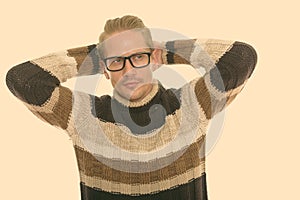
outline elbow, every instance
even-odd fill
[[[255,49],[251,45],[241,42],[237,41],[233,43],[233,44],[229,50],[223,54],[216,64],[217,68],[211,72],[212,79],[217,80],[223,80],[219,83],[224,87],[226,91],[233,89],[243,84],[252,74],[255,68],[257,61],[257,54]]]
[[[258,57],[255,48],[249,44],[242,42],[235,42],[236,49],[236,53],[239,54],[242,59],[243,65],[246,66],[247,66],[248,70],[247,78],[249,78],[253,72],[256,66]]]
[[[54,90],[60,83],[58,79],[38,66],[34,64],[29,61],[22,63],[13,67],[7,72],[6,77],[6,84],[8,88],[14,96],[27,103],[40,106],[47,101],[47,100],[51,95]]]
[[[22,80],[22,67],[21,69],[22,64],[12,67],[7,73],[6,76],[6,84],[11,93],[15,96],[24,101],[25,101],[24,97],[25,96],[21,94],[22,89],[22,85],[24,88],[24,83]]]

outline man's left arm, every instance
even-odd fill
[[[255,49],[248,44],[236,41],[218,40],[213,39],[203,40],[192,39],[188,40],[175,40],[164,43],[162,58],[164,64],[187,64],[191,65],[195,68],[204,68],[206,72],[202,77],[199,77],[189,83],[194,90],[198,102],[205,112],[208,119],[212,118],[215,114],[219,112],[232,102],[232,101],[243,88],[253,71],[257,62],[257,55]]]

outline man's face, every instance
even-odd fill
[[[134,68],[128,60],[129,59],[125,60],[125,65],[122,70],[113,72],[105,70],[105,74],[106,78],[110,79],[115,91],[119,93],[123,97],[132,101],[137,101],[143,98],[151,91],[152,87],[152,71],[155,65],[159,64],[158,55],[160,57],[159,50],[154,50],[151,55],[150,59],[150,63],[148,66],[141,68]],[[105,58],[116,56],[129,56],[136,53],[145,52],[151,52],[150,47],[146,45],[145,40],[143,36],[140,32],[134,31],[124,31],[126,32],[117,33],[110,36],[105,42]]]

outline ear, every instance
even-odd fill
[[[154,57],[154,62],[159,65],[162,65],[163,63],[162,55],[163,51],[162,48],[163,50],[162,44],[160,42],[154,41],[153,40],[153,45],[154,49],[152,53],[153,59]]]
[[[107,71],[105,70],[104,69],[104,74],[106,78],[106,79],[110,79],[110,77]]]
[[[160,49],[156,49],[158,48],[154,49],[151,55],[152,55],[152,70],[154,71],[158,69],[163,63],[162,58],[162,50]]]
[[[99,73],[103,73],[105,75],[106,79],[110,79],[110,77],[107,71],[104,63],[103,60],[100,60],[99,63],[100,67],[100,71],[102,71]]]

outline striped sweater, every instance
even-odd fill
[[[166,90],[159,81],[154,84],[152,90],[145,98],[138,102],[129,102],[117,94],[98,96],[72,90],[60,84],[73,77],[99,73],[100,69],[95,44],[71,49],[51,54],[16,65],[7,72],[6,81],[9,90],[26,105],[31,112],[44,121],[62,129],[69,135],[72,140],[77,160],[80,176],[81,199],[86,200],[110,199],[123,200],[127,199],[176,200],[207,200],[205,165],[205,138],[210,120],[230,103],[242,89],[253,71],[257,61],[256,51],[248,44],[236,41],[189,39],[168,41],[164,43],[162,59],[164,64],[188,64],[196,68],[204,67],[206,71],[204,75],[193,80],[178,89],[171,88]]]

